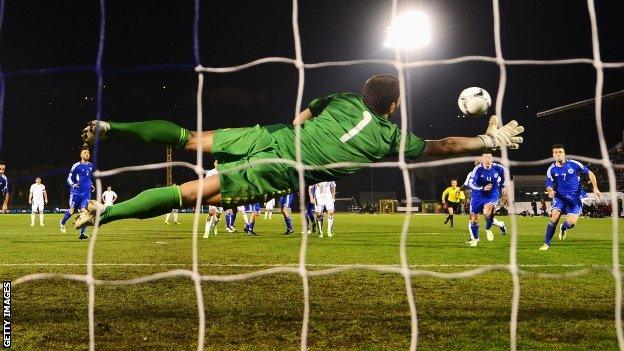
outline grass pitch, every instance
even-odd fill
[[[565,241],[554,240],[550,252],[539,251],[547,218],[519,218],[518,261],[522,274],[517,343],[519,350],[613,350],[618,348],[614,323],[615,284],[612,274],[611,219],[581,219]],[[399,274],[362,270],[310,277],[310,313],[308,343],[309,350],[408,350],[410,338],[410,318],[404,280]],[[509,327],[513,287],[510,272],[501,269],[464,279],[443,279],[417,275],[411,281],[418,314],[418,350],[509,350]],[[280,273],[237,282],[206,282],[202,284],[206,318],[205,350],[299,350],[303,311],[303,289],[300,275]],[[95,341],[97,350],[196,350],[198,319],[195,289],[191,279],[176,277],[133,286],[95,286]],[[12,287],[13,350],[88,350],[88,289],[85,283],[56,279],[33,281]],[[168,270],[192,268],[192,215],[180,215],[181,225],[163,225],[163,218],[125,221],[109,224],[101,228],[96,244],[94,273],[96,280],[130,279]],[[46,215],[46,227],[29,227],[30,215],[4,215],[0,217],[0,277],[11,280],[36,272],[86,274],[87,241],[79,242],[73,229],[62,235],[58,230],[59,215]],[[306,258],[309,270],[321,270],[337,265],[359,264],[400,265],[399,244],[403,216],[336,214],[334,238],[310,236]],[[455,229],[442,225],[444,216],[412,216],[407,248],[411,269],[458,273],[485,265],[509,264],[509,239],[496,233],[494,242],[488,242],[483,234],[478,247],[472,249],[463,243],[467,240],[467,216],[455,216]],[[281,215],[275,214],[271,220],[260,219],[256,226],[257,237],[227,233],[220,222],[218,236],[200,240],[201,275],[225,275],[257,271],[277,265],[297,265],[302,235],[283,237],[284,225]],[[573,278],[556,279],[544,278],[537,273],[565,273],[588,268],[592,271]],[[296,232],[300,232],[299,215],[295,215]]]

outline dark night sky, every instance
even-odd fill
[[[18,0],[5,2],[4,21],[0,38],[0,62],[6,77],[3,134],[0,157],[7,162],[9,178],[35,178],[33,173],[62,172],[78,159],[79,131],[95,115],[97,79],[94,69],[98,44],[99,1],[65,1]],[[193,69],[193,1],[130,1],[110,0],[106,2],[106,34],[103,65],[106,72],[103,99],[103,119],[123,121],[163,118],[191,128],[195,127],[197,76]],[[512,153],[512,159],[533,160],[549,157],[549,146],[558,141],[568,145],[568,153],[598,157],[596,130],[575,128],[573,123],[538,120],[535,113],[594,96],[595,70],[591,65],[561,65],[553,66],[508,66],[503,113],[505,120],[515,118],[527,127],[523,149]],[[200,55],[203,66],[234,66],[267,56],[295,57],[290,0],[240,1],[202,1],[200,12]],[[299,2],[299,20],[304,62],[310,63],[360,59],[393,58],[394,52],[382,47],[384,30],[390,22],[391,0],[317,0]],[[294,114],[298,74],[295,66],[284,64],[267,64],[232,74],[205,74],[204,98],[204,129],[290,122]],[[508,59],[559,59],[592,57],[589,16],[585,1],[569,0],[547,1],[507,0],[501,2],[501,32],[503,56]],[[485,118],[457,119],[456,95],[467,86],[481,86],[496,97],[499,75],[497,64],[472,62],[408,70],[410,114],[416,134],[425,138],[439,138],[453,134],[472,136],[484,131]],[[495,56],[491,1],[399,1],[399,8],[418,8],[430,14],[434,34],[430,45],[409,55],[411,60],[445,59],[468,55]],[[371,74],[394,73],[392,68],[381,65],[362,65],[306,70],[304,104],[315,97],[339,91],[358,91]],[[624,26],[620,20],[624,7],[621,0],[596,0],[602,61],[624,62]],[[164,149],[132,142],[108,142],[99,149],[99,169],[164,161]],[[605,70],[605,94],[624,89],[624,69]],[[609,146],[621,141],[624,118],[612,119],[618,121],[605,127]],[[376,178],[399,180],[397,171],[374,170]],[[23,72],[32,69],[77,67],[53,73],[35,74]],[[148,172],[149,187],[164,180],[163,172]],[[152,65],[174,65],[164,69],[128,72],[123,70]],[[180,182],[194,176],[189,171],[175,170]],[[194,154],[176,153],[176,159],[194,162]],[[376,179],[374,188],[382,190],[390,186]],[[354,178],[341,182],[346,189]],[[402,188],[401,181],[390,188]],[[360,187],[371,189],[368,181]]]

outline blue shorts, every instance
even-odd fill
[[[496,195],[486,196],[472,196],[470,203],[470,214],[478,214],[483,213],[484,206],[488,204],[493,204],[495,207],[498,202],[499,197],[496,193]]]
[[[88,194],[70,194],[69,204],[70,208],[78,209],[82,209],[86,208],[88,203],[90,199],[90,193],[86,193]]]
[[[292,208],[292,204],[294,199],[294,193],[292,193],[287,195],[286,195],[279,198],[279,206],[282,207]]]
[[[569,214],[580,215],[582,211],[582,202],[580,197],[566,197],[562,198],[557,196],[555,196],[552,201],[552,209],[555,209],[559,211],[563,214]]]
[[[244,205],[245,207],[245,212],[250,213],[254,213],[252,212],[259,213],[260,211],[260,204],[258,203],[251,203],[253,204],[248,204]]]

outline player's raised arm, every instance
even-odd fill
[[[524,131],[524,127],[519,125],[514,119],[502,127],[498,127],[498,118],[495,116],[491,116],[486,133],[475,137],[449,137],[437,140],[427,140],[425,148],[422,154],[424,156],[447,156],[465,153],[487,149],[494,149],[498,148],[502,145],[506,145],[509,149],[517,149],[524,139],[519,135]]]

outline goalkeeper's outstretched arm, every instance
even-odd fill
[[[314,117],[313,116],[312,113],[309,108],[308,108],[301,112],[300,112],[298,116],[293,120],[293,124],[294,126],[303,124],[305,121],[309,120]]]
[[[495,149],[499,148],[503,145],[510,149],[517,149],[524,139],[519,135],[524,131],[524,127],[519,125],[514,119],[502,127],[498,127],[498,118],[495,116],[491,116],[486,133],[475,137],[449,137],[437,140],[428,140],[421,156],[448,156],[476,151],[481,151],[487,149]]]

